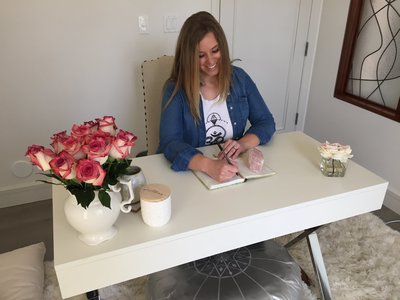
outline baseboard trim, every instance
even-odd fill
[[[395,193],[396,192],[391,191],[388,189],[386,193],[386,194],[383,205],[400,215],[400,195]]]
[[[4,188],[0,190],[0,208],[8,207],[18,205],[34,202],[50,199],[52,198],[51,189],[51,185],[47,184],[39,183],[30,183],[32,184],[21,185]]]

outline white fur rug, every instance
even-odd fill
[[[372,300],[379,299],[395,300],[400,298],[400,233],[388,227],[375,215],[370,213],[340,221],[321,228],[317,232],[327,271],[333,299],[344,300]],[[100,291],[101,300],[117,299],[122,300],[139,300],[144,299],[143,289],[146,278],[142,277],[137,279],[102,289]],[[288,250],[299,263],[315,283],[314,271],[309,256],[307,242],[303,240]],[[45,300],[62,300],[52,262],[45,262]],[[277,241],[284,244],[296,235],[295,234],[279,238]],[[318,290],[315,286],[310,288],[314,294],[309,296],[310,300],[320,296]],[[76,300],[87,299],[84,295],[71,298],[69,300]]]
[[[400,233],[385,225],[383,221],[371,213],[358,216],[337,222],[319,229],[317,233],[327,271],[333,299],[342,300],[393,300],[400,299]],[[302,241],[288,250],[312,279],[316,283],[311,261],[307,252],[308,247],[306,241]],[[278,239],[283,243],[290,241],[289,235]],[[318,296],[320,290],[313,289]]]

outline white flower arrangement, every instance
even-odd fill
[[[353,157],[352,153],[351,155],[352,150],[350,146],[348,145],[342,145],[338,143],[329,143],[327,140],[325,143],[320,145],[318,149],[322,157],[326,159],[332,159],[341,161],[342,163],[346,163],[348,159]]]

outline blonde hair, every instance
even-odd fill
[[[191,113],[196,122],[200,120],[199,104],[200,98],[200,73],[198,45],[207,33],[213,33],[218,44],[221,55],[218,78],[219,82],[220,99],[226,99],[229,91],[231,79],[231,65],[228,46],[225,34],[222,28],[216,19],[209,12],[201,11],[190,16],[185,22],[182,27],[178,38],[172,71],[169,79],[175,82],[175,87],[166,105],[167,107],[177,93],[179,89],[183,89],[187,98]]]

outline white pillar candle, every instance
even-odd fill
[[[140,194],[141,212],[143,220],[147,225],[154,227],[159,227],[165,225],[170,220],[171,214],[171,193],[170,189],[166,186],[162,184],[149,184],[144,186],[140,190]]]

